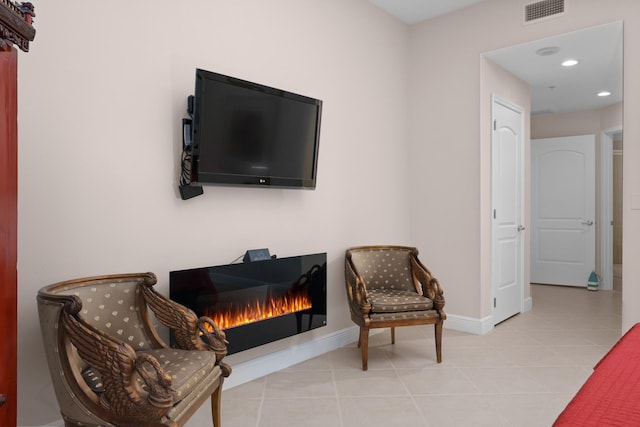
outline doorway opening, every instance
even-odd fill
[[[622,209],[622,192],[623,184],[622,179],[623,139],[623,131],[621,126],[604,130],[601,135],[601,221],[600,228],[601,254],[600,258],[601,262],[602,290],[622,291],[622,240],[623,232]]]

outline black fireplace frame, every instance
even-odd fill
[[[303,286],[309,290],[312,306],[308,309],[226,329],[228,343],[228,353],[232,354],[315,329],[327,325],[327,305],[326,253],[313,254],[249,262],[206,267],[170,272],[170,298],[194,311],[198,317],[205,315],[211,310],[222,309],[231,299],[254,290],[264,293],[266,289]],[[173,335],[171,341],[173,345]]]

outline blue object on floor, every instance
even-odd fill
[[[592,271],[590,275],[588,280],[587,289],[593,291],[597,291],[599,287],[599,281],[598,277],[596,273]]]

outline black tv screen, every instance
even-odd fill
[[[282,90],[204,70],[197,68],[193,112],[192,184],[252,185],[315,189],[316,182],[322,101]]]

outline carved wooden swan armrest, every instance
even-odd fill
[[[190,310],[156,292],[153,287],[157,280],[153,273],[139,273],[91,277],[57,283],[41,289],[38,294],[38,307],[43,340],[53,384],[66,426],[96,425],[143,427],[170,427],[183,426],[205,400],[211,397],[212,415],[214,426],[220,426],[221,391],[224,378],[230,376],[231,368],[221,361],[227,353],[225,334],[210,318],[199,318]],[[174,331],[176,348],[169,347],[161,338],[152,321],[151,311],[159,322]]]

